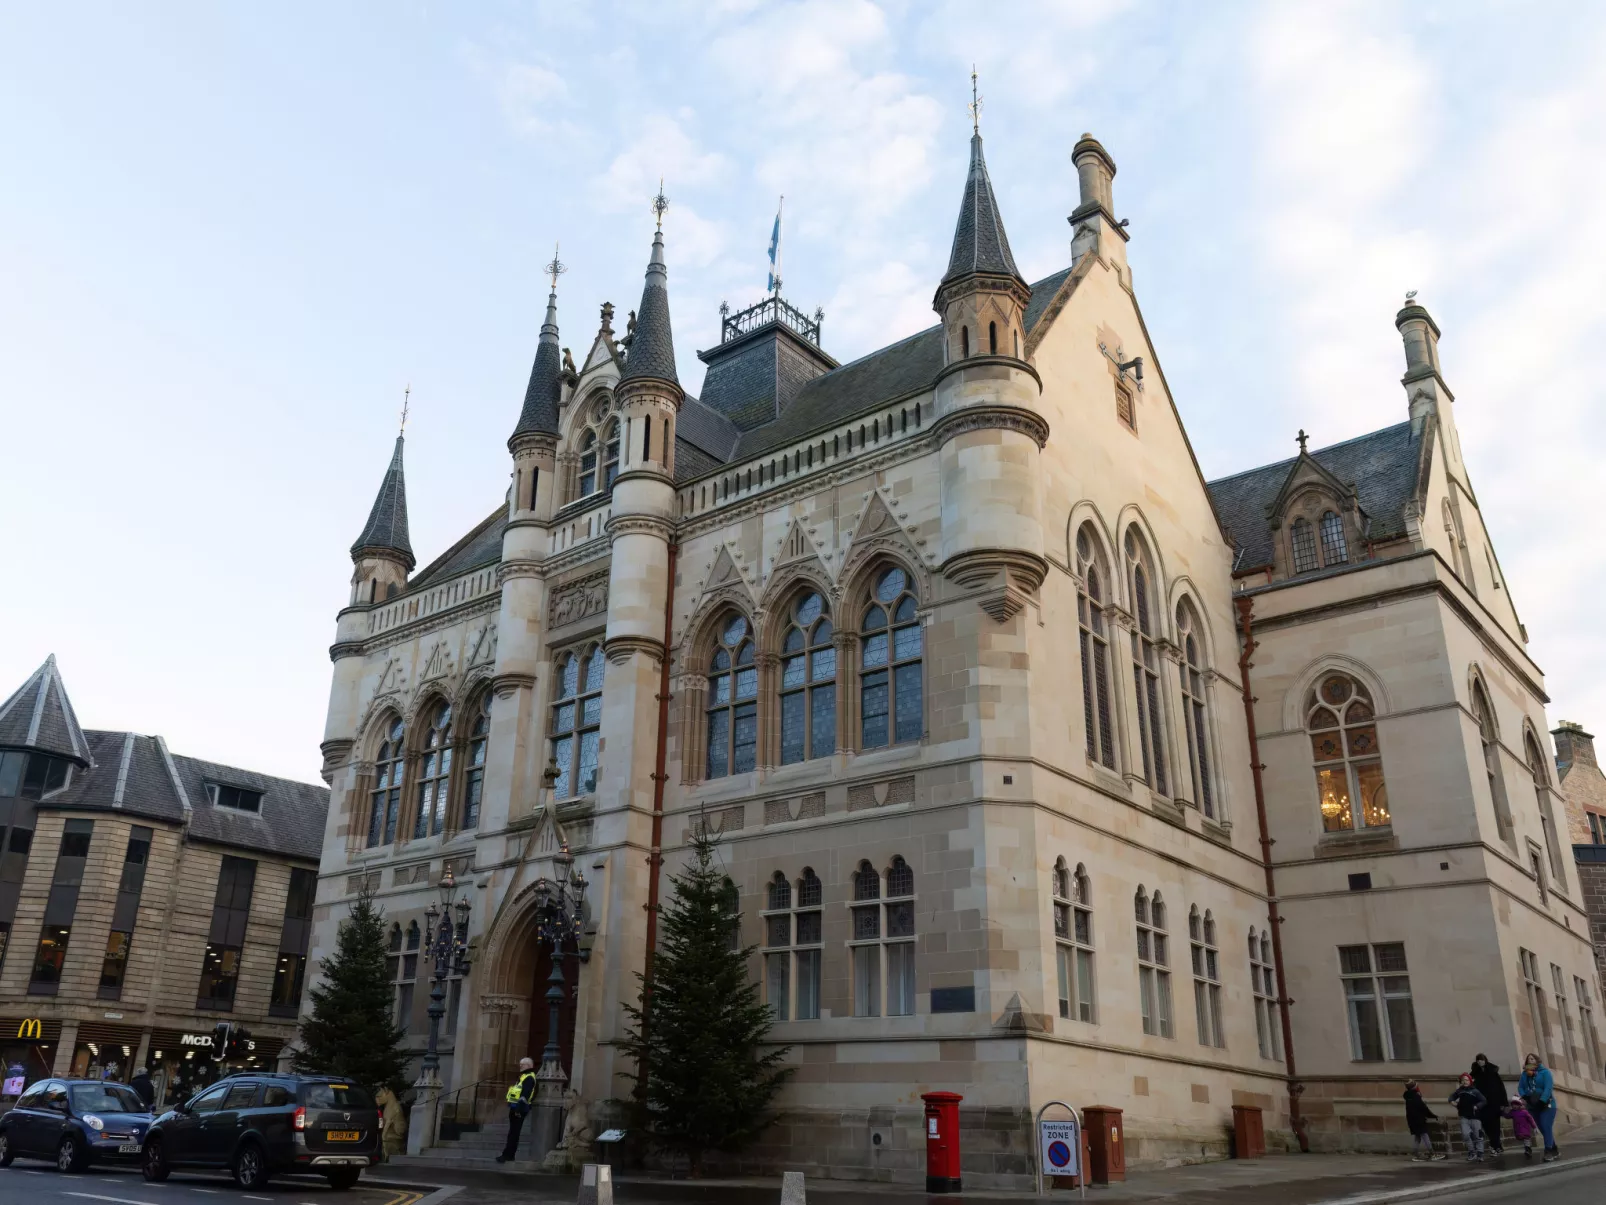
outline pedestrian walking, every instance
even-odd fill
[[[1499,1066],[1488,1060],[1486,1054],[1480,1053],[1474,1059],[1471,1069],[1473,1084],[1485,1097],[1485,1108],[1480,1118],[1488,1145],[1494,1155],[1503,1155],[1502,1130],[1502,1107],[1509,1094],[1501,1078]]]
[[[1444,1161],[1448,1155],[1435,1153],[1427,1122],[1437,1118],[1424,1100],[1415,1079],[1407,1079],[1405,1083],[1404,1100],[1408,1129],[1413,1138],[1412,1161]]]
[[[1552,1161],[1560,1155],[1555,1143],[1553,1129],[1557,1108],[1554,1098],[1553,1076],[1550,1070],[1536,1054],[1530,1053],[1525,1059],[1523,1072],[1519,1081],[1518,1092],[1538,1125],[1544,1144],[1544,1162]]]
[[[1538,1130],[1537,1123],[1521,1097],[1513,1095],[1503,1114],[1512,1121],[1515,1138],[1523,1144],[1524,1156],[1526,1160],[1531,1160],[1533,1139]]]
[[[1483,1096],[1473,1084],[1472,1077],[1469,1073],[1462,1073],[1458,1088],[1449,1096],[1449,1102],[1457,1108],[1463,1141],[1467,1149],[1467,1161],[1481,1161],[1484,1153],[1484,1135],[1480,1118],[1485,1104]]]
[[[509,1109],[509,1124],[507,1140],[503,1150],[496,1158],[497,1163],[512,1161],[516,1155],[516,1150],[524,1121],[531,1108],[536,1087],[536,1078],[533,1059],[526,1057],[520,1060],[520,1074],[516,1083],[509,1088],[506,1095]]]
[[[134,1074],[130,1081],[129,1086],[141,1100],[148,1111],[152,1107],[155,1095],[154,1086],[150,1078],[148,1070],[140,1068]]]

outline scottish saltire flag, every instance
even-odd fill
[[[781,286],[780,263],[781,216],[784,205],[784,196],[782,196],[774,223],[768,253],[769,262],[768,291],[777,292]]]

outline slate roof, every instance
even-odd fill
[[[500,561],[503,537],[508,522],[507,505],[504,501],[466,535],[417,574],[408,584],[408,590],[414,590],[435,582],[447,580],[478,566]]]
[[[409,540],[403,464],[404,437],[399,433],[391,461],[383,478],[367,523],[351,550],[354,560],[365,550],[401,552],[409,572],[415,563]]]
[[[92,762],[90,747],[78,722],[58,671],[54,654],[50,654],[29,679],[0,706],[0,747],[28,748],[76,760],[85,764]]]
[[[546,434],[555,436],[559,434],[558,416],[561,393],[561,361],[556,310],[556,291],[549,294],[545,319],[541,328],[537,349],[520,416],[512,435],[512,439],[528,434]]]
[[[1414,493],[1421,444],[1408,420],[1310,453],[1311,458],[1342,483],[1356,485],[1358,503],[1368,520],[1368,533],[1372,539],[1389,539],[1405,533],[1404,507]],[[1298,459],[1294,457],[1207,483],[1216,511],[1237,547],[1235,570],[1257,568],[1273,562],[1273,538],[1267,515]]]
[[[660,230],[655,233],[651,257],[647,270],[635,328],[620,381],[649,378],[678,383],[667,293],[667,272],[664,260],[663,234]]]
[[[981,137],[977,131],[971,141],[970,166],[955,231],[949,266],[943,278],[942,284],[975,273],[983,273],[1021,278],[1011,253],[997,202],[985,164]]]
[[[265,852],[317,862],[320,857],[330,792],[324,787],[265,775],[253,771],[171,754],[159,737],[116,731],[92,730],[85,734],[94,756],[94,766],[76,772],[67,788],[36,803],[38,808],[116,812],[173,823],[183,823],[189,803],[190,838],[257,852]],[[263,792],[260,814],[213,806],[205,785],[211,781]]]

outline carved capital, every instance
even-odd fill
[[[940,444],[970,431],[997,429],[1016,431],[1033,439],[1041,449],[1046,443],[1049,433],[1049,425],[1043,417],[1031,411],[1011,406],[971,406],[941,417],[934,426],[933,437]]]
[[[492,678],[492,688],[498,698],[509,698],[522,689],[533,689],[536,681],[534,674],[508,671],[498,674]]]
[[[1035,596],[1047,572],[1047,561],[1034,554],[1005,549],[983,549],[957,554],[942,565],[943,575],[965,590],[978,592],[977,602],[996,622],[1004,623],[1021,611]]]
[[[604,530],[612,540],[623,534],[645,534],[655,536],[668,543],[674,530],[672,521],[667,518],[646,515],[616,514],[606,522]]]
[[[615,664],[622,664],[637,655],[646,656],[656,664],[661,662],[664,652],[662,641],[640,636],[622,635],[605,639],[603,647],[607,660]]]
[[[327,783],[331,782],[335,771],[345,764],[356,742],[351,739],[336,739],[324,742],[320,747],[323,757],[323,762],[320,773]]]
[[[499,563],[497,570],[497,579],[499,586],[509,580],[523,578],[534,578],[539,579],[544,577],[544,567],[542,561],[529,559],[514,559]]]

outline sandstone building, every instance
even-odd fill
[[[28,1081],[51,1074],[96,1077],[110,1070],[125,1080],[137,1066],[149,1069],[161,1101],[176,1098],[216,1077],[211,1038],[219,1021],[242,1026],[250,1040],[239,1048],[237,1065],[270,1066],[294,1033],[302,997],[327,793],[323,787],[292,782],[172,753],[161,737],[80,728],[53,656],[0,706],[0,1058]]]
[[[353,553],[355,569],[337,627],[323,769],[332,789],[312,955],[328,952],[349,895],[371,882],[398,926],[413,933],[447,863],[470,882],[475,958],[446,1039],[449,1087],[499,1079],[545,1043],[549,958],[532,929],[534,889],[566,842],[591,886],[585,931],[563,956],[562,1059],[583,1111],[598,1125],[629,1088],[616,1042],[642,966],[648,901],[698,825],[718,831],[759,977],[798,1070],[757,1162],[873,1178],[921,1176],[920,1092],[962,1092],[967,1180],[1023,1184],[1032,1109],[1051,1098],[1121,1107],[1134,1164],[1223,1153],[1233,1104],[1259,1104],[1276,1136],[1331,1148],[1399,1143],[1399,1078],[1448,1079],[1482,1049],[1508,1068],[1540,1041],[1551,1052],[1569,1119],[1606,1115],[1606,1079],[1596,1041],[1600,1000],[1576,872],[1559,841],[1542,686],[1463,463],[1433,319],[1412,300],[1397,315],[1407,366],[1399,424],[1215,483],[1203,480],[1138,304],[1107,151],[1089,135],[1073,148],[1080,181],[1067,267],[1033,283],[1018,272],[977,134],[933,327],[845,365],[825,350],[820,322],[775,295],[723,319],[697,398],[677,377],[666,237],[655,234],[636,320],[620,339],[609,306],[579,363],[560,350],[555,286],[512,434],[508,483],[487,484],[487,518],[420,571],[408,540],[401,439]],[[399,1007],[420,1026],[425,987],[399,986]]]
[[[1598,764],[1593,736],[1576,723],[1564,722],[1553,731],[1561,791],[1565,801],[1567,826],[1583,894],[1598,963],[1606,970],[1606,778]]]

